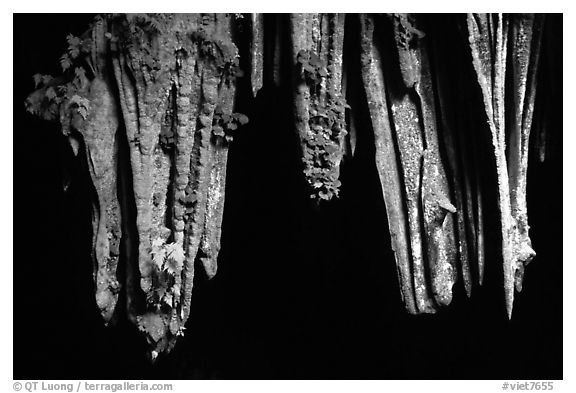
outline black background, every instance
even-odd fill
[[[82,165],[74,159],[57,126],[25,114],[23,100],[33,89],[33,73],[59,73],[58,57],[65,49],[65,35],[83,33],[92,15],[14,15],[14,205],[14,379],[81,378],[85,379],[212,378],[269,379],[279,378],[446,379],[562,379],[562,16],[550,16],[546,26],[541,83],[547,89],[547,115],[554,142],[551,157],[543,164],[530,159],[528,184],[531,237],[538,256],[526,270],[523,293],[516,295],[513,318],[508,322],[504,307],[492,161],[487,159],[483,181],[493,190],[486,193],[487,268],[484,287],[475,287],[469,300],[458,283],[452,305],[435,315],[407,316],[402,305],[388,233],[385,210],[373,156],[369,124],[360,135],[355,159],[344,162],[342,197],[318,209],[307,200],[299,166],[295,136],[291,128],[289,89],[273,87],[267,74],[265,86],[256,99],[251,98],[247,77],[240,81],[238,109],[252,119],[235,140],[229,158],[227,192],[218,275],[210,281],[197,273],[191,315],[185,337],[168,358],[161,358],[154,367],[147,363],[143,341],[133,326],[104,327],[95,304],[91,274],[89,189]],[[452,20],[450,16],[438,16],[437,34],[445,33]],[[284,17],[267,18],[268,28],[275,28]],[[67,194],[62,191],[63,179],[71,180]],[[350,83],[362,84],[356,72]],[[347,49],[352,55],[356,49],[348,40]],[[368,116],[358,108],[360,119]]]

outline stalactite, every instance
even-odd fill
[[[427,261],[431,271],[432,288],[436,303],[444,305],[450,304],[452,297],[452,287],[456,281],[455,251],[452,215],[447,213],[455,213],[456,209],[450,202],[448,184],[439,151],[434,96],[427,51],[425,34],[417,23],[417,19],[409,15],[394,15],[393,19],[401,72],[408,92],[404,93],[403,104],[398,104],[399,123],[396,128],[399,142],[404,144],[410,161],[407,176],[414,180],[411,192],[414,204],[418,204],[417,199],[422,197],[422,212],[425,241],[427,245]],[[418,133],[422,136],[422,148],[417,145],[408,146]],[[401,133],[408,128],[412,129],[412,137],[405,138]],[[424,174],[417,173],[419,165]],[[417,99],[411,92],[412,87],[417,95]],[[392,101],[393,113],[395,105]]]
[[[540,81],[534,81],[538,88],[538,98],[541,104],[537,104],[535,99],[531,136],[532,144],[532,153],[537,157],[539,162],[543,163],[554,155],[552,153],[557,147],[557,141],[554,136],[555,134],[550,128],[552,122],[549,115],[554,110],[556,92],[561,91],[555,79],[549,78],[546,82]],[[558,60],[555,56],[551,56],[551,48],[557,45],[558,41],[553,30],[555,24],[547,20],[545,15],[538,14],[534,17],[544,19],[544,22],[540,22],[540,33],[535,32],[536,42],[540,43],[533,48],[532,52],[541,58],[539,66],[533,70],[535,71],[542,69],[544,75],[552,70],[558,67]],[[535,25],[535,29],[539,26]]]
[[[481,198],[482,193],[477,170],[474,169],[479,143],[476,137],[476,130],[469,114],[458,108],[458,100],[470,99],[468,90],[458,87],[467,85],[465,73],[460,71],[456,84],[450,81],[461,68],[460,60],[453,55],[456,44],[461,44],[461,40],[450,40],[447,34],[455,34],[458,39],[458,31],[455,27],[453,30],[434,34],[430,37],[431,44],[430,51],[434,72],[434,87],[438,98],[439,130],[440,143],[446,156],[446,165],[452,197],[456,210],[454,214],[455,228],[455,238],[458,250],[459,270],[467,296],[470,297],[475,280],[480,284],[483,277],[483,245],[479,243],[483,235],[482,228],[483,224]]]
[[[516,251],[515,286],[517,291],[521,292],[524,268],[535,256],[528,233],[529,229],[526,200],[526,191],[528,160],[529,139],[532,123],[536,90],[536,79],[540,50],[540,45],[543,16],[533,15],[513,15],[511,28],[513,37],[511,45],[512,69],[514,84],[514,103],[512,110],[507,157],[510,180],[510,193],[512,213],[516,223],[516,236],[515,243]]]
[[[512,234],[513,226],[510,203],[508,173],[506,168],[504,118],[504,81],[506,61],[506,43],[508,31],[508,19],[500,14],[495,16],[487,15],[467,15],[467,23],[474,66],[482,92],[486,113],[491,131],[497,170],[499,203],[501,219],[503,266],[507,313],[511,316],[514,291],[514,255]]]
[[[344,15],[334,14],[292,14],[291,22],[294,106],[295,110],[295,127],[300,140],[302,159],[304,166],[304,173],[310,189],[310,197],[319,200],[329,200],[334,196],[338,196],[340,184],[340,164],[344,154],[346,129],[345,112],[346,105],[342,90],[342,57],[344,33]]]
[[[536,68],[538,60],[541,18],[533,16],[483,15],[467,15],[467,24],[473,63],[483,95],[488,122],[492,135],[497,170],[499,203],[501,219],[503,267],[507,314],[511,317],[515,289],[520,291],[524,267],[535,255],[528,237],[528,227],[525,203],[526,198],[525,194],[528,144],[534,101]],[[513,122],[507,131],[505,122],[505,77],[508,48],[507,42],[509,29],[512,29],[511,57],[514,92],[511,118]],[[528,100],[525,100],[527,85],[527,73],[530,68],[530,81],[528,89]],[[510,144],[506,150],[507,135]],[[531,56],[532,45],[536,49]],[[536,36],[533,41],[533,30]]]
[[[422,163],[424,148],[422,134],[419,124],[418,108],[408,94],[397,98],[390,94],[390,105],[395,134],[398,145],[399,155],[404,183],[405,202],[407,210],[408,223],[413,266],[414,283],[418,307],[420,312],[434,312],[433,302],[429,295],[429,289],[426,282],[423,238],[425,234],[420,230],[423,217],[421,209]]]
[[[360,17],[361,29],[361,71],[374,133],[376,152],[376,165],[380,179],[385,202],[392,245],[395,255],[400,282],[401,292],[407,311],[413,314],[419,311],[432,311],[426,294],[424,281],[418,281],[418,276],[412,274],[412,262],[409,243],[410,239],[409,234],[403,196],[403,183],[401,171],[397,158],[398,154],[393,137],[388,111],[382,62],[381,56],[374,43],[374,23],[373,16],[363,15]]]
[[[251,30],[252,34],[251,39],[251,47],[250,51],[251,63],[251,71],[250,69],[252,92],[255,98],[258,91],[262,88],[263,84],[264,58],[264,15],[260,13],[251,14]]]
[[[478,283],[482,286],[484,279],[485,254],[484,231],[484,218],[483,209],[482,190],[478,173],[476,176],[476,197],[474,200],[476,209],[475,210],[476,214],[474,218],[475,220],[475,225],[476,233],[475,242],[478,276]],[[471,231],[473,234],[474,237],[474,232]]]
[[[91,109],[85,121],[81,121],[78,113],[67,113],[73,123],[72,128],[81,133],[85,147],[85,156],[88,162],[89,172],[97,194],[97,217],[93,222],[94,244],[94,254],[96,261],[95,277],[96,289],[96,302],[105,321],[109,322],[116,306],[120,285],[116,277],[122,233],[120,225],[121,217],[119,202],[116,194],[118,155],[118,109],[114,98],[112,85],[106,72],[107,68],[106,59],[107,47],[102,39],[106,26],[105,20],[97,20],[94,26],[93,37],[101,38],[93,41],[90,60],[95,72],[94,78],[86,88],[87,98]]]
[[[472,279],[469,255],[469,250],[466,217],[467,210],[465,203],[468,199],[462,184],[462,178],[467,175],[466,171],[462,174],[460,169],[463,161],[461,156],[458,142],[462,140],[464,136],[456,131],[455,116],[452,109],[453,102],[449,102],[448,92],[445,91],[445,81],[442,74],[440,55],[435,55],[436,79],[436,83],[439,101],[439,110],[443,132],[443,141],[447,155],[447,163],[450,169],[451,175],[451,181],[455,203],[456,229],[458,248],[458,254],[460,262],[462,278],[467,295],[470,297],[472,289]],[[436,52],[440,52],[437,42],[434,48]],[[475,250],[475,246],[471,247]]]
[[[462,213],[465,217],[466,227],[466,231],[472,258],[470,266],[472,273],[474,265],[477,273],[477,284],[483,285],[484,269],[484,246],[483,241],[484,235],[483,224],[484,220],[483,213],[482,184],[480,180],[482,164],[480,161],[480,155],[478,147],[481,142],[478,125],[475,120],[467,110],[465,113],[459,113],[457,117],[458,137],[458,150],[460,158],[459,162],[463,181],[464,209],[461,213],[460,209],[457,214]],[[462,72],[459,76],[459,85],[464,86],[466,82],[466,76]],[[466,91],[464,96],[466,100],[471,100],[470,91]],[[463,65],[458,64],[459,68]]]

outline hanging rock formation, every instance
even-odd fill
[[[340,185],[339,168],[343,155],[346,131],[345,110],[347,106],[342,93],[342,76],[344,25],[344,14],[291,14],[290,19],[292,50],[295,125],[300,141],[305,176],[311,190],[311,198],[321,200],[329,200],[334,196],[338,196]]]
[[[136,231],[131,239],[138,245],[134,268],[130,261],[125,262],[127,315],[145,334],[151,347],[152,357],[173,347],[189,316],[195,260],[200,260],[209,278],[216,275],[225,191],[227,154],[234,130],[248,121],[246,116],[233,112],[238,53],[231,34],[233,17],[215,14],[197,15],[111,15],[97,18],[85,37],[68,37],[69,50],[62,58],[64,76],[56,80],[44,76],[43,86],[28,99],[30,110],[48,117],[57,112],[64,132],[85,148],[85,154],[78,154],[86,159],[96,191],[93,222],[96,295],[97,303],[106,322],[111,320],[122,285],[116,280],[120,250],[122,210],[118,198],[130,198],[117,190],[120,153],[129,157],[133,196],[136,209]],[[124,132],[129,145],[125,148],[118,142]]]
[[[288,58],[294,117],[303,174],[311,198],[319,205],[339,196],[341,167],[345,156],[354,154],[357,135],[367,131],[357,124],[356,102],[347,103],[347,89],[359,89],[365,97],[373,136],[376,168],[380,180],[402,296],[407,313],[434,313],[452,302],[455,285],[461,281],[467,295],[484,279],[484,259],[484,200],[477,130],[455,113],[455,96],[449,84],[466,82],[445,74],[442,38],[427,34],[431,17],[409,14],[376,15],[290,14],[286,30],[266,23],[267,14],[113,14],[98,16],[83,37],[68,36],[68,49],[61,59],[63,76],[35,75],[37,90],[26,99],[29,112],[59,122],[77,157],[85,161],[95,193],[92,203],[93,254],[96,301],[105,323],[125,317],[138,326],[149,342],[151,358],[171,350],[190,316],[195,263],[200,263],[209,279],[216,275],[224,206],[228,150],[235,131],[249,119],[234,110],[240,56],[246,56],[252,96],[256,96],[266,82],[264,64],[270,64],[273,83],[281,84],[282,62]],[[503,275],[508,315],[512,313],[514,290],[521,291],[524,268],[535,256],[529,237],[526,189],[530,129],[535,111],[536,83],[544,16],[536,15],[471,14],[460,18],[461,41],[475,73],[493,146],[501,226]],[[349,86],[346,62],[358,61],[362,86]],[[359,59],[346,58],[344,34],[357,34],[349,40],[359,47]],[[247,54],[239,53],[239,36],[247,40]],[[359,32],[346,28],[355,19]],[[507,107],[506,94],[513,95]],[[248,35],[235,34],[243,29]]]
[[[511,317],[515,289],[521,291],[524,268],[535,256],[528,234],[526,199],[526,188],[528,157],[528,143],[531,127],[534,103],[541,31],[543,15],[501,15],[469,14],[467,18],[467,27],[473,63],[484,100],[486,114],[492,137],[497,170],[499,207],[501,215],[502,247],[504,283],[508,316]],[[507,56],[512,56],[512,65],[513,101],[509,126],[506,126],[505,109],[505,84]],[[510,145],[506,148],[507,139]]]

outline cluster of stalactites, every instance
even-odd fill
[[[484,129],[454,111],[454,93],[447,87],[454,83],[470,86],[461,72],[456,83],[443,69],[447,49],[441,54],[441,38],[427,38],[425,17],[414,14],[365,15],[322,14],[291,14],[287,16],[291,47],[282,51],[290,54],[295,132],[299,135],[304,175],[308,181],[310,197],[328,200],[338,195],[340,167],[343,156],[354,154],[357,135],[365,125],[356,121],[355,109],[347,104],[347,69],[357,60],[345,58],[343,33],[359,35],[349,40],[360,47],[360,71],[374,136],[376,164],[381,183],[403,300],[409,313],[434,313],[440,307],[451,303],[454,286],[460,279],[469,297],[475,284],[482,285],[484,278],[484,196],[481,172],[487,169],[480,163],[487,153],[478,151]],[[470,14],[461,18],[456,33],[463,35],[456,42],[463,46],[452,50],[466,52],[478,80],[493,145],[492,156],[495,162],[503,248],[502,252],[507,314],[511,316],[514,290],[521,291],[524,268],[535,255],[529,239],[526,200],[526,174],[528,162],[528,144],[533,115],[543,16],[531,14]],[[264,14],[252,14],[251,81],[254,95],[263,84]],[[279,27],[270,47],[274,79],[279,84]],[[509,123],[505,124],[504,92],[506,74],[510,81],[508,94],[514,98],[507,108]],[[358,18],[360,33],[344,28],[353,18]],[[511,69],[506,70],[506,56],[512,56]],[[335,121],[322,121],[332,115]]]
[[[453,296],[452,290],[460,272],[466,291],[470,295],[472,285],[470,256],[476,254],[480,272],[483,259],[482,248],[476,248],[469,252],[470,240],[476,245],[481,237],[481,206],[465,206],[466,201],[478,202],[463,185],[474,181],[472,172],[459,171],[462,158],[454,144],[458,142],[455,130],[445,121],[445,117],[435,92],[439,84],[431,71],[433,58],[430,54],[425,30],[414,15],[395,14],[387,17],[393,39],[396,63],[392,68],[398,72],[394,75],[383,72],[387,60],[376,40],[375,27],[380,16],[360,16],[361,56],[361,70],[376,146],[376,163],[383,192],[402,295],[407,310],[411,313],[435,313],[438,307],[450,304]],[[440,152],[440,145],[448,145],[448,162],[443,161]],[[392,77],[402,82],[394,84]],[[472,210],[476,210],[476,220],[472,215]],[[447,173],[450,166],[451,178]]]
[[[408,311],[412,313],[433,313],[438,307],[451,303],[453,286],[461,276],[466,293],[470,296],[475,276],[482,285],[484,274],[483,195],[480,176],[483,169],[478,161],[478,128],[456,121],[446,88],[450,83],[445,74],[437,40],[427,37],[426,26],[419,15],[394,14],[387,17],[396,53],[383,53],[381,41],[375,35],[375,26],[382,17],[370,15],[360,16],[361,69],[376,145],[376,162],[381,182],[403,298]],[[535,255],[529,239],[526,203],[526,174],[528,162],[528,144],[534,106],[537,70],[543,17],[539,15],[513,15],[469,14],[462,22],[462,30],[469,45],[468,52],[479,83],[494,149],[491,154],[495,162],[503,248],[503,271],[507,314],[511,316],[515,289],[521,291],[524,267]],[[506,74],[511,81],[512,104],[506,107],[504,102]],[[512,56],[512,69],[506,73],[506,56]],[[392,75],[384,69],[398,70],[400,74]],[[511,120],[505,125],[505,107]]]
[[[506,307],[509,318],[512,314],[514,290],[521,291],[524,272],[524,268],[535,256],[528,233],[529,228],[527,212],[526,191],[529,141],[535,102],[537,73],[544,16],[536,14],[469,14],[466,20],[466,24],[473,64],[482,94],[486,115],[490,129],[495,158],[498,184],[497,186],[502,236],[502,254]],[[505,95],[512,95],[512,105],[506,106]],[[507,79],[511,80],[510,90],[507,90]],[[508,57],[512,68],[506,69]]]
[[[236,128],[248,120],[244,115],[232,113],[239,55],[230,30],[236,21],[234,16],[219,14],[171,15],[167,13],[98,16],[88,32],[81,37],[68,36],[69,47],[62,59],[63,77],[44,79],[45,84],[29,97],[29,110],[39,114],[57,110],[64,134],[68,135],[76,153],[85,158],[96,193],[93,203],[93,257],[97,304],[106,323],[115,317],[126,317],[137,325],[147,338],[152,358],[172,348],[178,336],[182,335],[190,310],[195,261],[200,260],[209,279],[216,274],[224,199],[228,147]],[[119,308],[118,299],[122,290],[126,304]]]
[[[81,37],[68,37],[69,49],[62,59],[63,77],[38,76],[39,89],[28,98],[30,112],[59,120],[77,155],[85,158],[96,193],[93,203],[93,254],[97,304],[106,323],[115,316],[128,318],[140,328],[150,343],[152,358],[171,349],[189,317],[195,261],[201,261],[208,278],[216,274],[223,210],[228,147],[235,129],[248,120],[233,109],[239,55],[232,31],[236,22],[251,31],[247,52],[252,93],[256,95],[264,85],[265,15],[193,14],[115,14],[97,17],[89,31]],[[454,284],[461,281],[469,297],[474,283],[483,284],[484,273],[483,197],[476,129],[454,115],[447,80],[437,42],[428,38],[421,16],[406,14],[381,15],[289,14],[286,29],[276,27],[271,41],[273,78],[277,83],[281,76],[279,55],[290,56],[295,131],[299,138],[303,170],[311,198],[324,201],[339,196],[341,159],[354,153],[355,139],[365,125],[358,121],[356,109],[346,103],[347,89],[360,89],[365,96],[374,139],[376,168],[380,179],[403,301],[409,313],[431,313],[452,302]],[[543,18],[537,15],[481,15],[467,15],[462,22],[471,62],[476,73],[493,142],[503,242],[503,267],[507,311],[511,314],[514,288],[520,291],[524,267],[535,255],[529,240],[526,204],[526,167]],[[344,52],[344,32],[352,17],[358,27],[350,41],[359,48],[360,59],[347,59]],[[503,120],[507,56],[511,56],[512,102],[508,124]],[[344,62],[360,64],[360,86],[348,85]],[[290,34],[291,48],[283,47],[282,33]],[[126,304],[118,308],[119,293],[124,291]]]

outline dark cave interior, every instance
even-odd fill
[[[264,88],[253,99],[248,78],[240,79],[236,107],[252,119],[235,140],[230,152],[219,273],[210,281],[200,274],[196,275],[192,311],[185,335],[171,354],[152,365],[146,360],[144,343],[134,326],[121,321],[114,327],[104,327],[94,300],[90,251],[90,189],[85,171],[74,157],[58,127],[25,113],[23,101],[33,88],[33,73],[58,73],[58,58],[69,32],[81,34],[93,16],[86,14],[22,14],[14,16],[14,209],[18,214],[14,229],[14,379],[195,379],[562,379],[562,15],[550,15],[546,23],[538,105],[544,106],[554,144],[545,163],[530,158],[528,181],[528,206],[532,243],[538,255],[526,270],[524,289],[516,298],[513,318],[508,322],[503,297],[493,171],[486,169],[486,275],[484,287],[475,286],[469,300],[459,282],[452,304],[435,315],[407,315],[402,304],[389,237],[384,203],[375,165],[371,131],[354,53],[358,49],[350,39],[345,43],[349,70],[349,102],[358,108],[358,139],[355,156],[343,162],[341,197],[318,207],[307,200],[292,126],[289,86],[274,86],[271,75],[265,75]],[[460,44],[450,15],[431,15],[432,32],[455,38],[440,50],[450,59],[443,73],[462,72],[467,86],[453,85],[456,108],[482,123],[482,109],[471,111],[470,101],[478,100],[473,77],[466,78],[465,53],[450,49]],[[283,28],[283,15],[268,15],[266,29]],[[22,234],[31,231],[32,222],[40,222],[32,245]],[[490,150],[489,131],[476,149]],[[349,37],[358,29],[351,17]],[[69,183],[68,192],[63,192],[62,183]]]

